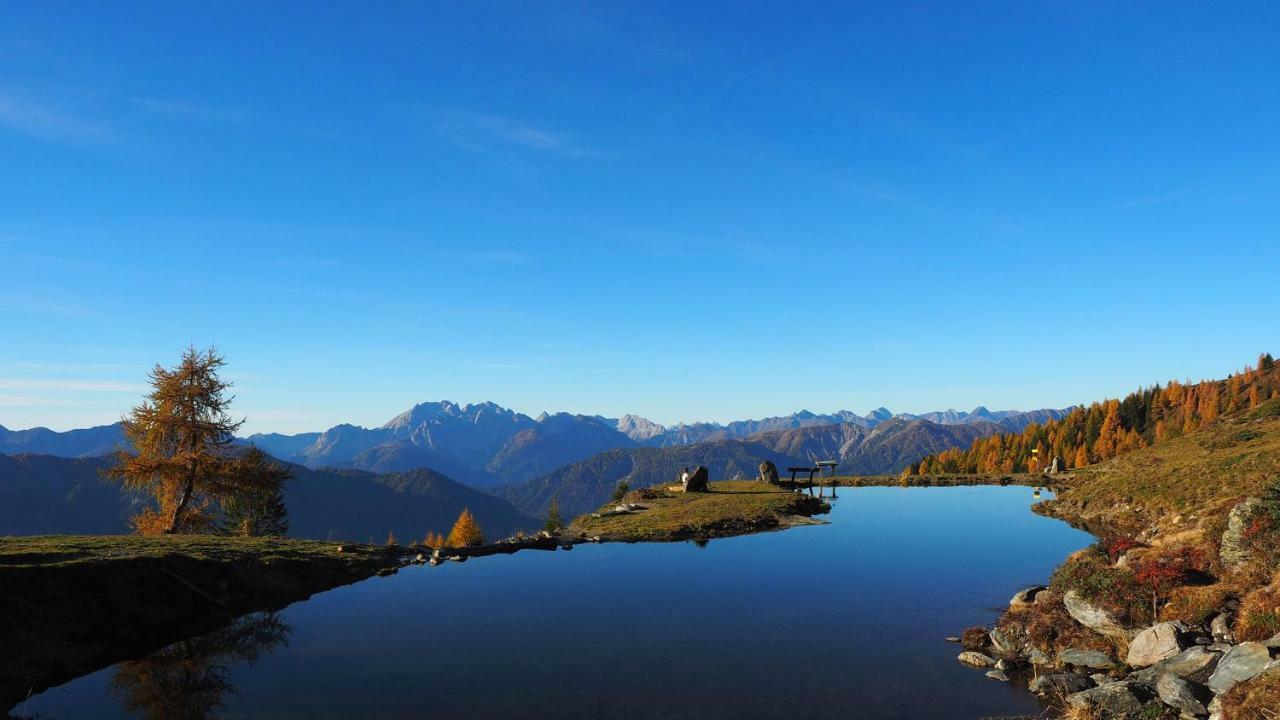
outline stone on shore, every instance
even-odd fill
[[[995,654],[1001,657],[1015,657],[1018,653],[1019,649],[1014,641],[1005,633],[996,627],[988,633],[988,638],[992,649]]]
[[[1163,622],[1141,631],[1131,643],[1126,656],[1126,664],[1135,667],[1146,667],[1176,655],[1182,651],[1180,640],[1180,630],[1177,624],[1170,622]]]
[[[957,656],[957,659],[964,664],[976,667],[991,667],[996,664],[996,660],[982,653],[974,651],[964,651]]]
[[[1086,650],[1075,648],[1066,648],[1058,651],[1058,659],[1061,664],[1084,668],[1105,670],[1118,668],[1119,664],[1104,652],[1093,650]]]
[[[1063,597],[1063,603],[1071,617],[1081,624],[1104,636],[1127,640],[1131,639],[1130,634],[1109,612],[1086,602],[1076,591],[1072,590],[1065,593]]]
[[[1036,597],[1048,587],[1041,585],[1037,585],[1017,592],[1011,599],[1009,604],[1011,608],[1021,608],[1029,606],[1035,603]]]
[[[999,669],[994,669],[985,673],[986,677],[1004,682],[1008,682],[1009,678],[1005,672]]]
[[[1265,670],[1270,663],[1270,655],[1267,647],[1257,642],[1245,642],[1233,647],[1221,658],[1216,669],[1208,681],[1209,688],[1216,694],[1224,693],[1240,682],[1251,679]]]
[[[1220,655],[1201,646],[1193,646],[1168,659],[1161,661],[1150,667],[1132,674],[1134,678],[1145,682],[1154,683],[1160,675],[1167,673],[1203,685],[1216,668]]]
[[[1138,717],[1147,703],[1155,697],[1155,692],[1149,686],[1123,681],[1115,681],[1087,690],[1069,695],[1066,700],[1070,706],[1084,711],[1097,713],[1104,717],[1124,718],[1131,717]]]
[[[1037,676],[1031,680],[1028,687],[1032,692],[1043,695],[1056,695],[1074,693],[1086,690],[1094,686],[1095,682],[1088,676],[1083,674],[1065,672]]]
[[[1158,679],[1155,686],[1158,695],[1161,701],[1185,714],[1197,716],[1208,715],[1208,710],[1200,698],[1204,693],[1203,689],[1194,688],[1188,681],[1171,673],[1164,673]]]

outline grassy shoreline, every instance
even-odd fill
[[[216,629],[236,617],[254,611],[278,609],[319,592],[388,572],[400,565],[401,551],[373,546],[331,543],[299,539],[180,536],[56,536],[0,537],[0,648],[0,708],[10,708],[29,695],[114,663],[153,652],[175,641]]]

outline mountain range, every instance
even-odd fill
[[[569,517],[593,510],[608,501],[618,481],[625,481],[633,488],[674,481],[681,468],[702,465],[708,467],[711,477],[728,479],[756,477],[759,463],[769,459],[784,473],[788,466],[810,466],[820,460],[838,460],[840,474],[873,474],[896,473],[923,456],[954,447],[967,447],[976,438],[1008,431],[1004,424],[976,421],[946,425],[919,418],[891,417],[870,427],[858,422],[811,425],[755,433],[744,439],[721,439],[667,447],[618,448],[562,467],[549,474],[496,492],[529,516],[543,516],[552,497],[556,498],[562,513]]]
[[[488,402],[464,405],[443,401],[418,404],[375,429],[343,423],[324,431],[287,435],[276,433],[254,434],[240,440],[260,447],[273,456],[311,468],[330,467],[383,473],[428,468],[473,487],[488,489],[524,483],[606,451],[674,447],[727,440],[744,440],[759,434],[816,427],[848,427],[872,430],[886,423],[920,420],[947,426],[994,424],[1005,430],[1019,431],[1029,423],[1062,417],[1065,410],[993,411],[980,407],[970,412],[950,410],[922,415],[896,414],[882,407],[861,416],[848,410],[824,415],[802,410],[791,415],[726,423],[690,423],[666,427],[635,415],[612,418],[565,413],[543,414],[535,418]],[[43,428],[12,432],[0,426],[0,453],[30,452],[71,457],[103,455],[124,440],[119,424],[60,433]]]

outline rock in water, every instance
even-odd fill
[[[1146,667],[1176,655],[1181,651],[1179,627],[1173,622],[1163,622],[1140,632],[1130,645],[1126,658],[1126,664],[1136,667]]]
[[[780,478],[778,470],[772,461],[767,460],[759,465],[759,474],[758,481],[767,482],[771,484],[780,484]]]
[[[1119,681],[1104,684],[1092,689],[1072,694],[1067,697],[1068,705],[1087,712],[1094,712],[1109,718],[1120,718],[1139,717],[1148,701],[1154,699],[1156,693],[1149,687],[1141,684]]]
[[[1065,593],[1063,597],[1063,603],[1069,613],[1076,621],[1102,635],[1126,640],[1130,640],[1130,635],[1107,611],[1089,604],[1076,591],[1072,590]]]
[[[1198,716],[1207,715],[1208,711],[1199,696],[1203,693],[1196,691],[1189,682],[1171,673],[1164,673],[1158,678],[1155,688],[1162,702],[1186,714]]]
[[[966,651],[959,654],[957,658],[961,663],[976,667],[991,667],[996,664],[996,660],[982,653],[974,651]]]
[[[1006,673],[999,669],[995,669],[987,672],[986,677],[1008,683],[1009,679]]]
[[[1245,642],[1233,647],[1221,658],[1216,669],[1208,681],[1209,688],[1216,694],[1222,694],[1238,683],[1251,679],[1265,670],[1270,662],[1270,657],[1267,647],[1258,642]]]
[[[1073,648],[1059,650],[1058,659],[1060,663],[1081,668],[1098,669],[1114,669],[1118,667],[1117,663],[1105,653],[1098,651]]]
[[[1220,559],[1223,566],[1234,571],[1247,562],[1250,558],[1243,536],[1251,516],[1261,501],[1257,498],[1250,498],[1235,506],[1230,512],[1226,529],[1223,533],[1220,546]]]
[[[685,492],[708,492],[708,482],[709,472],[707,468],[703,466],[698,466],[694,472],[689,477],[685,487]]]

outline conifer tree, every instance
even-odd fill
[[[449,547],[464,547],[475,546],[483,544],[484,538],[481,528],[468,508],[464,508],[454,525],[444,544]]]
[[[185,351],[179,364],[171,369],[156,365],[148,376],[153,389],[123,422],[124,435],[133,449],[117,451],[115,465],[104,473],[109,478],[120,482],[127,488],[150,492],[158,507],[148,509],[132,520],[136,530],[146,533],[171,533],[207,530],[213,525],[212,503],[236,490],[227,473],[227,451],[241,422],[231,420],[228,410],[232,397],[226,394],[231,385],[217,374],[226,361],[211,348],[202,352],[190,347]]]
[[[564,526],[561,517],[558,506],[558,499],[554,496],[549,503],[547,517],[546,521],[544,525],[544,529],[553,534],[557,532]]]
[[[252,448],[229,462],[227,470],[229,481],[236,488],[222,500],[223,512],[222,528],[227,534],[245,536],[284,536],[288,530],[287,513],[283,497],[283,483],[292,478],[292,472],[286,467],[272,461],[266,453],[257,448]]]

